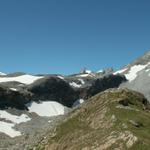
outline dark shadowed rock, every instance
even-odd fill
[[[0,109],[3,109],[8,107],[20,109],[27,109],[25,105],[25,103],[29,102],[31,97],[30,93],[27,92],[21,93],[17,91],[13,91],[7,88],[0,86]]]
[[[101,78],[94,80],[91,86],[84,88],[78,90],[79,94],[79,97],[85,99],[86,99],[97,94],[98,93],[110,88],[114,88],[118,87],[121,83],[126,81],[126,78],[122,75],[115,75],[111,74],[106,76],[105,76]]]
[[[78,99],[78,95],[77,94],[71,86],[65,81],[59,78],[55,77],[46,77],[44,78],[39,80],[34,83],[28,87],[28,90],[33,93],[33,99],[37,101],[42,100],[47,100],[56,101],[61,103],[66,106],[72,106],[73,103]]]
[[[75,88],[71,86],[70,85],[71,82],[76,82],[77,84],[81,84],[81,80],[83,80],[81,77],[77,77],[75,76],[62,79],[56,76],[46,76],[43,78],[36,81],[33,84],[27,85],[20,84],[22,85],[21,87],[19,82],[7,82],[1,83],[0,90],[0,106],[1,108],[8,107],[14,107],[20,109],[26,109],[25,104],[26,103],[32,101],[56,101],[66,106],[71,107],[74,103],[74,102],[80,98],[86,99],[98,93],[110,88],[114,88],[119,86],[122,82],[126,81],[125,77],[121,75],[116,75],[108,74],[110,75],[105,75],[101,77],[88,77],[84,78],[84,84],[83,84],[81,88]],[[15,87],[16,91],[11,90],[12,88],[14,89]]]

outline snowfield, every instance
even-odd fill
[[[134,79],[138,76],[137,73],[146,68],[150,63],[149,63],[145,65],[135,65],[130,68],[129,73],[125,74],[125,76],[129,82],[134,81],[132,80],[136,80]]]
[[[28,115],[23,114],[20,116],[13,115],[3,110],[0,110],[0,119],[4,119],[4,121],[0,121],[0,132],[4,133],[13,138],[17,136],[20,136],[21,134],[21,132],[15,130],[14,128],[16,124],[18,124],[29,121],[32,119],[27,116]]]
[[[13,123],[18,124],[29,121],[32,119],[27,116],[28,115],[23,114],[20,116],[13,115],[3,110],[0,110],[0,118],[2,118],[12,122]]]
[[[150,65],[150,62],[145,65],[136,65],[132,66],[128,72],[128,73],[125,74],[123,73],[129,69],[130,68],[125,68],[115,72],[114,74],[113,72],[114,75],[119,74],[123,74],[125,75],[126,79],[130,82],[134,80],[135,80],[138,75],[138,71],[139,72],[143,70],[149,65]],[[147,72],[150,70],[148,69],[144,70]]]
[[[21,136],[21,134],[18,130],[17,132],[15,129],[12,128],[16,125],[12,123],[8,123],[6,122],[0,121],[0,132],[4,133],[9,136],[13,138],[17,136]]]
[[[65,114],[64,106],[61,104],[57,102],[51,101],[44,101],[46,102],[41,102],[39,103],[33,102],[26,104],[27,108],[28,106],[29,112],[33,112],[40,116],[46,117],[50,117],[54,116],[63,115]]]
[[[66,79],[62,76],[58,75],[57,77],[63,80]]]
[[[44,78],[42,77],[34,76],[26,74],[27,75],[23,75],[15,77],[0,77],[0,83],[5,82],[13,82],[14,81],[19,82],[23,84],[27,84],[25,85],[31,84],[37,80],[42,79],[40,78]]]

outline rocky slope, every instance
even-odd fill
[[[136,92],[125,89],[124,90],[118,89],[112,89],[101,93],[91,98],[86,102],[79,108],[70,113],[63,122],[56,126],[58,127],[32,149],[37,150],[82,150],[113,150],[111,149],[120,150],[127,150],[125,149],[136,150],[140,149],[143,150],[149,150],[150,143],[149,138],[150,140],[150,109],[148,101],[144,97],[144,96]]]
[[[150,51],[146,53],[145,54],[129,64],[120,70],[113,74],[120,74],[125,75],[125,77],[129,81],[121,85],[121,87],[125,87],[130,89],[138,91],[144,94],[144,95],[150,102]]]
[[[76,107],[82,102],[86,100],[90,97],[100,92],[113,87],[118,87],[122,82],[126,81],[125,77],[121,75],[113,75],[111,69],[109,70],[98,72],[99,73],[87,72],[85,71],[78,74],[71,75],[67,76],[57,75],[30,75],[23,73],[19,73],[7,74],[1,73],[0,78],[0,149],[18,150],[22,149],[26,149],[34,144],[53,128],[57,123],[57,121],[62,120],[62,116],[71,111],[72,107]]]
[[[32,75],[21,74],[21,75],[17,73],[18,74],[9,75],[1,77],[0,78],[0,103],[1,103],[0,107],[3,108],[7,107],[11,107],[19,109],[27,109],[25,105],[27,103],[31,101],[56,101],[68,107],[72,107],[75,101],[82,98],[86,100],[88,98],[96,94],[109,88],[111,88],[118,87],[122,82],[126,81],[125,77],[121,75],[117,75],[107,74],[100,75],[88,73],[81,74],[69,76],[64,77],[56,75],[30,76]]]

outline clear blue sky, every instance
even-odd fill
[[[57,73],[70,74],[79,71],[81,68],[86,67],[92,70],[98,70],[102,68],[109,67],[118,68],[128,63],[145,52],[150,49],[150,0],[1,0],[0,3],[0,71],[8,73],[8,72],[21,71],[32,73]]]

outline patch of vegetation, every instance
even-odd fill
[[[105,92],[97,95],[92,98],[79,109],[70,114],[67,120],[60,124],[57,128],[54,136],[49,138],[48,146],[55,144],[53,148],[49,147],[53,150],[72,149],[72,150],[81,149],[87,147],[93,149],[97,146],[104,144],[105,139],[107,143],[107,137],[111,136],[111,132],[118,133],[124,133],[125,131],[129,131],[139,139],[129,150],[149,150],[150,144],[150,112],[143,110],[143,105],[146,105],[144,97],[140,94],[132,91],[126,90],[115,90],[117,91]],[[125,141],[121,139],[114,143],[106,150],[111,150],[120,146],[121,144],[123,149],[127,149]],[[38,145],[36,150],[42,150],[43,146]],[[117,108],[118,105],[122,105],[122,108]],[[125,104],[120,102],[124,101],[125,99]],[[126,109],[126,107],[131,108],[133,109]],[[116,117],[112,120],[112,116]],[[105,109],[108,112],[104,113]],[[103,113],[105,117],[102,117]],[[116,136],[117,139],[117,133]],[[127,105],[126,103],[127,100]]]
[[[121,131],[129,130],[130,131],[138,138],[138,142],[130,149],[133,150],[148,150],[150,146],[150,112],[142,109],[143,105],[143,99],[144,98],[140,99],[142,97],[133,96],[133,95],[131,92],[126,94],[125,97],[127,100],[133,104],[129,104],[129,107],[133,108],[133,110],[129,110],[121,108],[116,109],[116,107],[118,104],[118,102],[116,101],[110,104],[110,111],[108,112],[110,116],[113,114],[116,116],[117,120],[114,126],[114,130]],[[131,121],[142,125],[138,127],[137,126],[131,123]],[[127,129],[122,126],[123,124],[127,125]],[[113,96],[115,96],[114,94]]]

